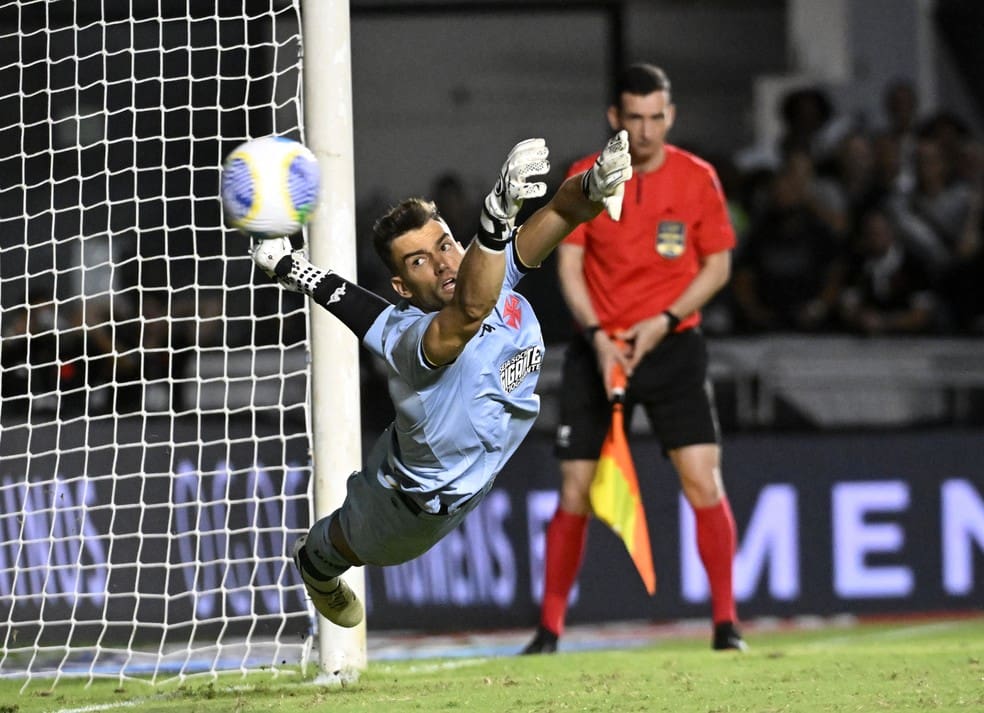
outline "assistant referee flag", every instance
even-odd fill
[[[647,524],[635,469],[624,430],[624,397],[626,377],[622,366],[616,362],[612,376],[614,397],[610,427],[603,445],[590,491],[590,500],[595,516],[610,527],[623,541],[650,595],[655,593],[656,581]]]

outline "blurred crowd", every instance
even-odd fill
[[[126,293],[105,298],[56,302],[48,290],[31,293],[26,304],[5,311],[0,356],[3,371],[0,388],[4,416],[57,410],[62,417],[79,414],[126,413],[141,411],[186,410],[184,384],[190,377],[187,366],[198,346],[217,346],[222,332],[221,315],[213,312],[212,319],[202,318],[190,299],[175,299],[165,291],[145,291],[133,300]]]
[[[984,203],[984,145],[968,124],[950,111],[922,113],[912,84],[900,81],[885,87],[880,117],[840,116],[823,87],[805,87],[789,92],[779,104],[783,133],[775,146],[710,159],[719,172],[739,238],[730,283],[704,311],[704,328],[713,334],[824,333],[984,336],[984,239],[981,214]],[[249,266],[232,275],[245,292],[243,299],[217,289],[214,296],[165,284],[124,288],[124,292],[98,300],[56,301],[51,291],[34,291],[19,305],[3,310],[1,389],[4,413],[54,407],[61,412],[122,412],[163,408],[184,411],[182,382],[192,378],[188,363],[202,346],[222,348],[302,341],[306,330],[301,298],[270,289],[271,303],[249,289]],[[474,233],[480,197],[455,173],[435,177],[426,196],[435,200],[456,235],[466,238]],[[371,193],[359,205],[359,283],[390,298],[389,277],[379,266],[367,235],[375,218],[388,207],[384,196]],[[550,267],[523,284],[542,314],[547,341],[563,339],[572,327]],[[229,266],[219,245],[212,257],[223,275]]]
[[[826,92],[813,86],[787,93],[780,108],[784,132],[772,155],[750,152],[716,163],[728,197],[739,239],[730,286],[707,310],[707,328],[719,333],[844,332],[867,335],[896,334],[984,335],[984,256],[981,213],[984,196],[984,147],[965,122],[946,110],[922,117],[913,85],[897,81],[883,91],[883,117],[876,121],[837,116]]]

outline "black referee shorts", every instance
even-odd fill
[[[697,328],[670,335],[643,359],[628,383],[625,412],[627,429],[636,404],[640,404],[646,413],[654,434],[660,439],[664,452],[688,445],[720,442],[720,432],[711,383],[707,377],[707,349],[702,333]],[[579,335],[573,338],[565,353],[560,396],[560,419],[555,442],[555,454],[560,459],[597,459],[610,423],[611,405],[607,399],[593,348]]]

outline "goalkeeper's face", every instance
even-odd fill
[[[454,294],[458,270],[464,253],[462,246],[453,237],[445,224],[437,220],[431,220],[422,227],[406,232],[393,240],[390,247],[396,271],[390,282],[399,295],[425,311],[439,311],[450,302]]]

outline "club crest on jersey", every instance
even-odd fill
[[[542,363],[543,355],[543,349],[537,346],[533,346],[526,349],[512,357],[501,365],[499,369],[500,382],[503,388],[507,393],[511,393],[521,384],[528,374],[539,371]]]
[[[658,225],[656,235],[655,250],[663,257],[669,259],[675,259],[682,255],[686,246],[686,224],[679,221],[661,221]]]

